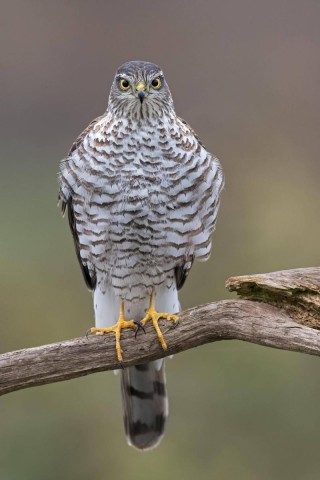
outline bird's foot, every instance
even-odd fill
[[[149,310],[146,313],[145,317],[141,321],[141,326],[143,327],[151,320],[156,331],[158,338],[163,349],[166,350],[167,346],[163,335],[158,324],[159,320],[162,319],[172,321],[174,327],[180,318],[176,315],[162,312],[157,312],[155,309],[155,305],[154,294],[151,295]]]
[[[94,334],[103,335],[111,332],[115,333],[116,339],[116,346],[117,358],[119,362],[122,362],[123,357],[122,356],[122,351],[121,347],[120,342],[121,331],[124,329],[129,328],[137,329],[136,323],[132,320],[128,320],[130,321],[125,320],[124,311],[123,305],[121,303],[119,319],[117,323],[111,327],[103,328],[99,328],[93,327],[89,329],[89,333]]]

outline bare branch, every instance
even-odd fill
[[[162,351],[151,325],[147,325],[146,334],[140,333],[136,340],[132,331],[124,331],[122,337],[122,347],[124,351],[123,367],[146,362],[183,351],[203,344],[220,340],[241,340],[271,347],[316,355],[320,355],[320,331],[315,328],[320,328],[320,268],[312,268],[286,271],[260,275],[230,278],[227,282],[228,288],[251,300],[225,300],[193,308],[181,313],[179,325],[174,329],[169,328],[165,321],[161,324],[168,346],[168,351]],[[121,368],[116,359],[114,335],[84,337],[53,344],[11,352],[0,355],[0,395],[24,388],[66,380],[101,371]]]

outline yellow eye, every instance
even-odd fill
[[[151,86],[155,89],[159,89],[161,86],[161,81],[159,77],[154,79],[153,79],[151,83]]]
[[[128,80],[123,78],[121,80],[120,78],[119,84],[120,88],[125,91],[129,89],[130,88],[130,84]]]

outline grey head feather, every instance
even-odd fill
[[[157,75],[163,75],[161,68],[157,65],[150,62],[142,61],[136,60],[138,61],[129,61],[121,65],[118,69],[116,75],[126,75],[134,77],[141,75],[147,79],[153,77]]]
[[[155,118],[160,116],[174,114],[173,100],[167,83],[160,67],[154,63],[143,61],[129,61],[120,66],[117,71],[111,89],[107,111],[111,112],[114,116],[141,119]],[[136,88],[141,81],[145,85],[143,102],[140,101]],[[127,80],[130,85],[127,90],[121,89],[120,83],[123,79]],[[157,78],[160,78],[160,88],[153,88],[151,82]]]

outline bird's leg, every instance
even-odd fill
[[[118,361],[122,363],[122,351],[120,343],[121,330],[127,328],[131,328],[136,329],[136,323],[132,320],[127,321],[125,318],[124,309],[124,303],[125,302],[121,301],[120,306],[120,310],[118,322],[114,325],[110,327],[106,328],[98,328],[94,327],[89,330],[89,333],[94,334],[94,333],[102,335],[112,332],[114,332],[116,337],[116,349]]]
[[[172,321],[174,325],[178,322],[179,317],[176,315],[162,312],[160,313],[155,310],[155,295],[153,291],[150,298],[150,304],[145,316],[141,321],[141,325],[144,327],[147,322],[151,321],[156,331],[158,338],[163,349],[166,350],[167,346],[162,333],[158,324],[159,319],[164,319],[170,321]]]

